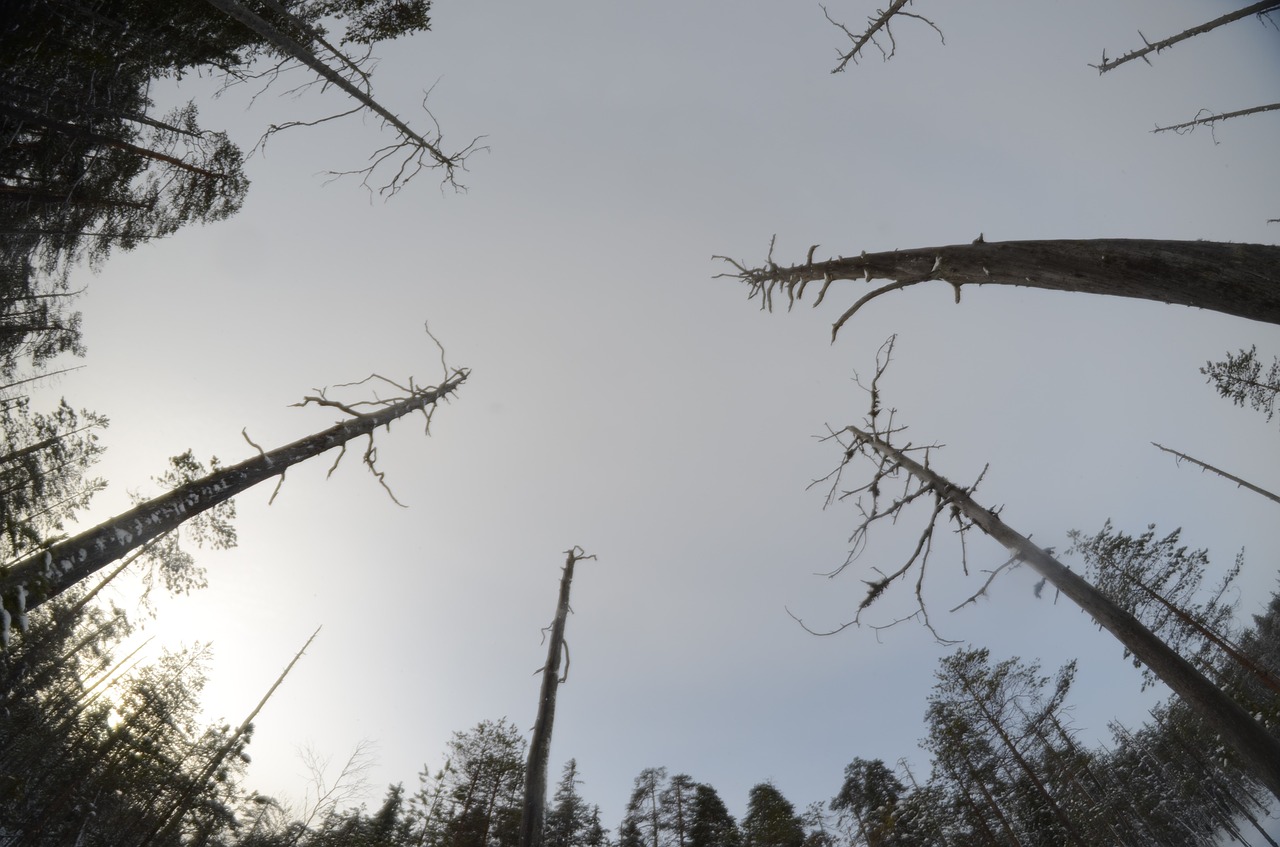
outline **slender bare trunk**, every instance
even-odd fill
[[[414,391],[409,397],[372,413],[360,414],[313,435],[213,473],[165,493],[76,536],[52,545],[0,572],[0,610],[6,630],[13,615],[20,626],[27,612],[153,539],[180,526],[183,522],[270,478],[281,475],[292,466],[375,430],[413,411],[424,409],[455,390],[468,374],[464,370],[437,387]]]
[[[1126,647],[1194,710],[1211,730],[1218,733],[1235,752],[1245,768],[1280,800],[1280,743],[1234,701],[1135,618],[1062,563],[1003,522],[995,513],[980,506],[962,489],[871,434],[850,425],[849,431],[886,459],[897,464],[936,493],[941,500],[949,503],[988,535],[1006,547],[1056,587]]]
[[[1280,504],[1280,496],[1231,474],[1183,453],[1171,449],[1152,441],[1152,445],[1165,452],[1170,453],[1179,459],[1188,461],[1229,480],[1236,483],[1240,487],[1246,488]]]
[[[574,567],[577,561],[595,557],[583,555],[581,548],[575,546],[568,551],[561,579],[557,609],[549,640],[547,661],[542,670],[542,681],[538,712],[532,732],[525,776],[524,798],[519,837],[519,847],[542,847],[547,785],[547,770],[554,719],[556,699],[559,684],[567,677],[567,665],[564,679],[560,676],[561,656],[565,652],[564,635],[567,617],[570,611],[569,599]]]

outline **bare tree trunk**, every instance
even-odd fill
[[[1192,708],[1200,718],[1228,744],[1240,758],[1245,768],[1280,799],[1280,741],[1273,737],[1229,697],[1131,615],[1058,560],[1004,523],[996,514],[980,506],[965,491],[872,434],[850,425],[847,430],[890,463],[896,464],[992,538],[1010,550],[1063,593],[1116,638]]]
[[[278,29],[236,0],[206,0],[211,5],[245,25],[285,54],[304,64],[327,82],[335,86],[396,129],[404,141],[425,152],[452,178],[453,170],[462,163],[462,154],[447,155],[438,146],[415,131],[366,92],[318,58],[313,51]],[[351,65],[350,61],[342,57],[346,64]]]
[[[1191,462],[1205,469],[1236,483],[1240,487],[1246,488],[1280,504],[1280,496],[1206,463],[1185,454],[1152,442],[1153,446],[1165,452],[1170,453],[1179,459]]]
[[[27,612],[114,561],[199,514],[261,482],[284,473],[290,467],[365,434],[371,436],[374,431],[411,412],[425,409],[456,389],[468,376],[463,369],[439,386],[412,391],[408,397],[372,412],[357,414],[348,407],[325,400],[328,405],[338,405],[355,416],[318,433],[227,468],[223,468],[144,503],[70,539],[55,544],[4,569],[0,576],[0,614],[6,635],[13,615],[21,627]]]
[[[769,258],[764,266],[752,269],[725,257],[738,271],[724,275],[748,283],[752,296],[761,296],[763,308],[771,308],[776,289],[792,303],[800,298],[809,282],[820,281],[824,284],[814,306],[821,302],[832,281],[886,279],[895,281],[870,291],[852,306],[833,325],[833,335],[863,304],[885,293],[930,280],[944,280],[954,286],[957,302],[963,285],[997,284],[1136,298],[1202,308],[1273,324],[1280,323],[1280,246],[1196,241],[1123,239],[1013,241],[988,243],[979,238],[975,243],[871,253],[814,262],[812,247],[805,263],[781,268]]]
[[[1198,117],[1193,120],[1174,125],[1158,127],[1152,130],[1153,133],[1172,131],[1180,134],[1200,125],[1211,125],[1218,122],[1252,114],[1280,109],[1280,103],[1274,103],[1223,113],[1210,114],[1204,117]],[[1209,110],[1201,110],[1200,115]]]
[[[1265,0],[1220,17],[1201,25],[1190,28],[1176,35],[1154,43],[1147,41],[1146,37],[1139,33],[1146,47],[1131,52],[1114,60],[1107,60],[1105,53],[1100,64],[1091,66],[1098,69],[1100,74],[1104,73],[1132,60],[1140,58],[1149,65],[1150,61],[1146,58],[1148,54],[1157,53],[1179,42],[1212,30],[1218,27],[1255,14],[1260,16],[1280,8],[1280,4],[1274,0]]]
[[[138,846],[147,847],[160,835],[171,835],[180,822],[196,792],[206,790],[213,776],[235,749],[238,743],[248,732],[253,721],[278,689],[319,633],[321,628],[317,628],[279,675],[255,707],[219,749],[197,776],[189,781],[188,787],[173,803],[167,814]]]
[[[569,603],[571,583],[576,562],[585,559],[594,559],[595,555],[584,555],[582,548],[576,546],[568,550],[563,570],[556,613],[550,634],[547,660],[542,670],[542,683],[538,710],[531,737],[525,777],[523,808],[519,836],[519,847],[542,847],[547,785],[547,770],[553,726],[558,685],[567,678],[567,663],[564,678],[560,674],[561,655],[565,652],[564,634],[567,617],[570,611]]]

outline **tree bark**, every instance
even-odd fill
[[[984,532],[1018,556],[1106,629],[1192,708],[1211,730],[1218,733],[1240,758],[1244,768],[1280,799],[1280,742],[1251,718],[1240,706],[1131,615],[1058,560],[1004,523],[992,512],[979,505],[959,487],[869,433],[850,425],[847,430],[888,460],[895,463],[934,491],[941,500],[950,503]]]
[[[6,636],[11,619],[22,625],[27,612],[147,542],[181,525],[186,520],[223,502],[261,482],[284,473],[290,467],[362,435],[371,435],[375,430],[411,412],[423,409],[455,390],[468,376],[464,369],[437,387],[416,391],[400,402],[341,422],[325,430],[240,463],[215,472],[163,494],[74,537],[55,544],[0,571],[0,615]]]
[[[955,286],[957,301],[963,285],[1001,284],[1151,300],[1212,310],[1274,324],[1280,323],[1280,246],[1215,242],[1119,239],[983,242],[980,236],[976,243],[870,253],[814,263],[811,248],[807,262],[783,268],[769,260],[765,266],[752,269],[731,261],[739,272],[728,274],[749,284],[752,296],[760,295],[769,308],[776,288],[793,301],[799,299],[809,282],[824,281],[816,306],[833,280],[894,279],[894,283],[873,290],[842,315],[833,328],[833,335],[865,302],[887,292],[930,280],[944,280]]]
[[[525,777],[524,798],[519,835],[519,847],[541,847],[543,841],[547,782],[547,771],[558,687],[561,681],[560,670],[561,655],[564,651],[564,633],[568,614],[571,583],[576,562],[593,556],[585,556],[580,548],[575,546],[568,551],[561,581],[557,609],[549,640],[547,661],[542,670],[543,676],[538,710],[531,737]]]

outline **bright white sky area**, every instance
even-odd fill
[[[815,310],[763,314],[712,254],[759,262],[776,232],[779,263],[840,254],[986,240],[1122,237],[1276,242],[1280,226],[1280,112],[1180,135],[1150,133],[1153,126],[1276,101],[1280,32],[1251,18],[1101,77],[1087,64],[1211,19],[1236,7],[1224,2],[916,3],[947,38],[912,20],[895,25],[899,55],[828,74],[844,41],[814,2],[438,2],[431,33],[380,49],[375,94],[413,124],[424,87],[450,147],[486,135],[457,195],[428,175],[385,204],[348,180],[325,185],[321,171],[356,167],[390,136],[358,119],[280,135],[247,165],[254,185],[239,216],[113,257],[98,275],[80,272],[89,365],[46,390],[111,417],[102,474],[112,481],[91,519],[115,514],[183,449],[233,462],[252,454],[239,432],[270,448],[332,424],[333,410],[288,408],[311,389],[379,374],[436,383],[441,366],[424,319],[471,377],[425,438],[416,419],[378,435],[378,460],[405,509],[392,504],[353,453],[327,482],[330,455],[291,471],[273,506],[269,484],[239,497],[239,549],[202,555],[210,588],[163,604],[152,630],[171,642],[214,641],[217,659],[206,696],[210,717],[239,722],[317,625],[322,634],[256,723],[250,784],[296,801],[308,779],[298,749],[309,745],[341,762],[362,738],[378,743],[371,797],[441,761],[449,734],[491,717],[531,726],[564,550],[577,543],[600,558],[579,566],[568,633],[573,666],[559,696],[551,778],[570,756],[615,831],[637,772],[655,765],[713,784],[738,816],[752,784],[771,779],[798,807],[831,797],[854,756],[929,764],[916,745],[937,659],[948,651],[910,623],[877,636],[866,628],[824,640],[803,633],[785,607],[819,628],[851,617],[871,566],[894,567],[916,539],[913,527],[882,528],[854,570],[833,581],[814,575],[842,563],[856,514],[805,488],[840,458],[813,436],[861,418],[866,400],[850,381],[891,332],[899,335],[886,392],[917,440],[947,443],[934,467],[965,483],[991,463],[978,497],[1039,543],[1065,548],[1067,530],[1177,528],[1224,569],[1244,547],[1241,612],[1256,613],[1276,583],[1280,524],[1273,504],[1158,453],[1154,440],[1280,489],[1276,425],[1218,398],[1197,368],[1255,342],[1267,361],[1280,350],[1280,327],[1176,306],[1006,287],[966,288],[960,306],[944,282],[878,298],[829,343],[829,325],[866,287],[843,283]],[[946,613],[979,585],[958,578],[958,547],[935,552],[932,612],[942,634],[1056,667],[1078,656],[1075,720],[1084,741],[1105,739],[1108,720],[1139,721],[1154,701],[1115,644],[1066,602],[1034,599],[1030,571],[1004,575],[980,604]],[[210,102],[211,81],[190,78],[160,102],[199,98],[205,126],[226,128],[248,149],[267,124],[346,105],[315,90],[296,100],[238,90]],[[871,3],[831,0],[830,14],[859,30]],[[993,568],[1005,557],[992,544],[970,548],[976,564]]]

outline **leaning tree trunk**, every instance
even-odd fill
[[[231,498],[254,485],[281,474],[294,465],[374,431],[411,412],[424,409],[455,390],[468,376],[464,369],[439,386],[413,391],[409,396],[376,411],[357,415],[318,433],[195,480],[163,494],[74,537],[52,545],[0,571],[0,622],[6,642],[12,620],[23,626],[27,612],[151,540],[180,526],[183,522]]]
[[[531,737],[525,777],[524,798],[518,843],[520,847],[542,847],[547,783],[547,771],[558,686],[563,680],[560,675],[561,655],[564,651],[564,631],[570,608],[569,602],[571,582],[576,561],[595,557],[585,555],[581,548],[575,546],[568,551],[560,585],[558,605],[549,640],[547,661],[542,670],[543,675],[538,710]]]
[[[1234,701],[1134,617],[1077,574],[973,500],[965,491],[872,434],[851,425],[848,429],[859,440],[933,490],[941,501],[949,503],[988,535],[1006,547],[1057,588],[1123,644],[1125,648],[1148,667],[1193,709],[1195,713],[1235,751],[1248,771],[1280,800],[1280,742],[1256,722]]]
[[[812,247],[805,263],[782,268],[769,259],[764,267],[750,268],[729,259],[738,272],[725,275],[744,280],[769,308],[777,289],[793,303],[811,281],[824,283],[815,305],[823,299],[832,281],[886,279],[895,280],[864,295],[835,322],[832,335],[864,304],[879,295],[930,280],[943,280],[954,286],[957,302],[963,285],[1007,284],[1054,290],[1129,297],[1202,308],[1270,323],[1280,323],[1280,246],[1194,241],[1120,239],[984,242],[981,236],[974,243],[874,253],[815,262]]]
[[[211,788],[217,772],[249,733],[254,720],[285,680],[320,631],[318,627],[282,671],[252,711],[227,738],[196,776],[190,779],[187,786],[173,802],[168,810],[146,838],[140,842],[139,847],[147,847],[164,836],[172,836],[190,809],[191,803],[197,792]]]
[[[1172,454],[1179,460],[1186,460],[1237,484],[1238,487],[1243,487],[1280,504],[1280,496],[1270,491],[1253,484],[1243,479],[1181,452],[1168,448],[1155,442],[1151,443],[1162,451]]]
[[[406,123],[376,100],[318,58],[312,50],[278,29],[236,0],[206,0],[210,5],[239,21],[284,53],[302,63],[370,111],[376,114],[399,132],[404,140],[427,152],[441,166],[451,173],[462,162],[458,155],[447,155],[436,145],[409,127]]]

